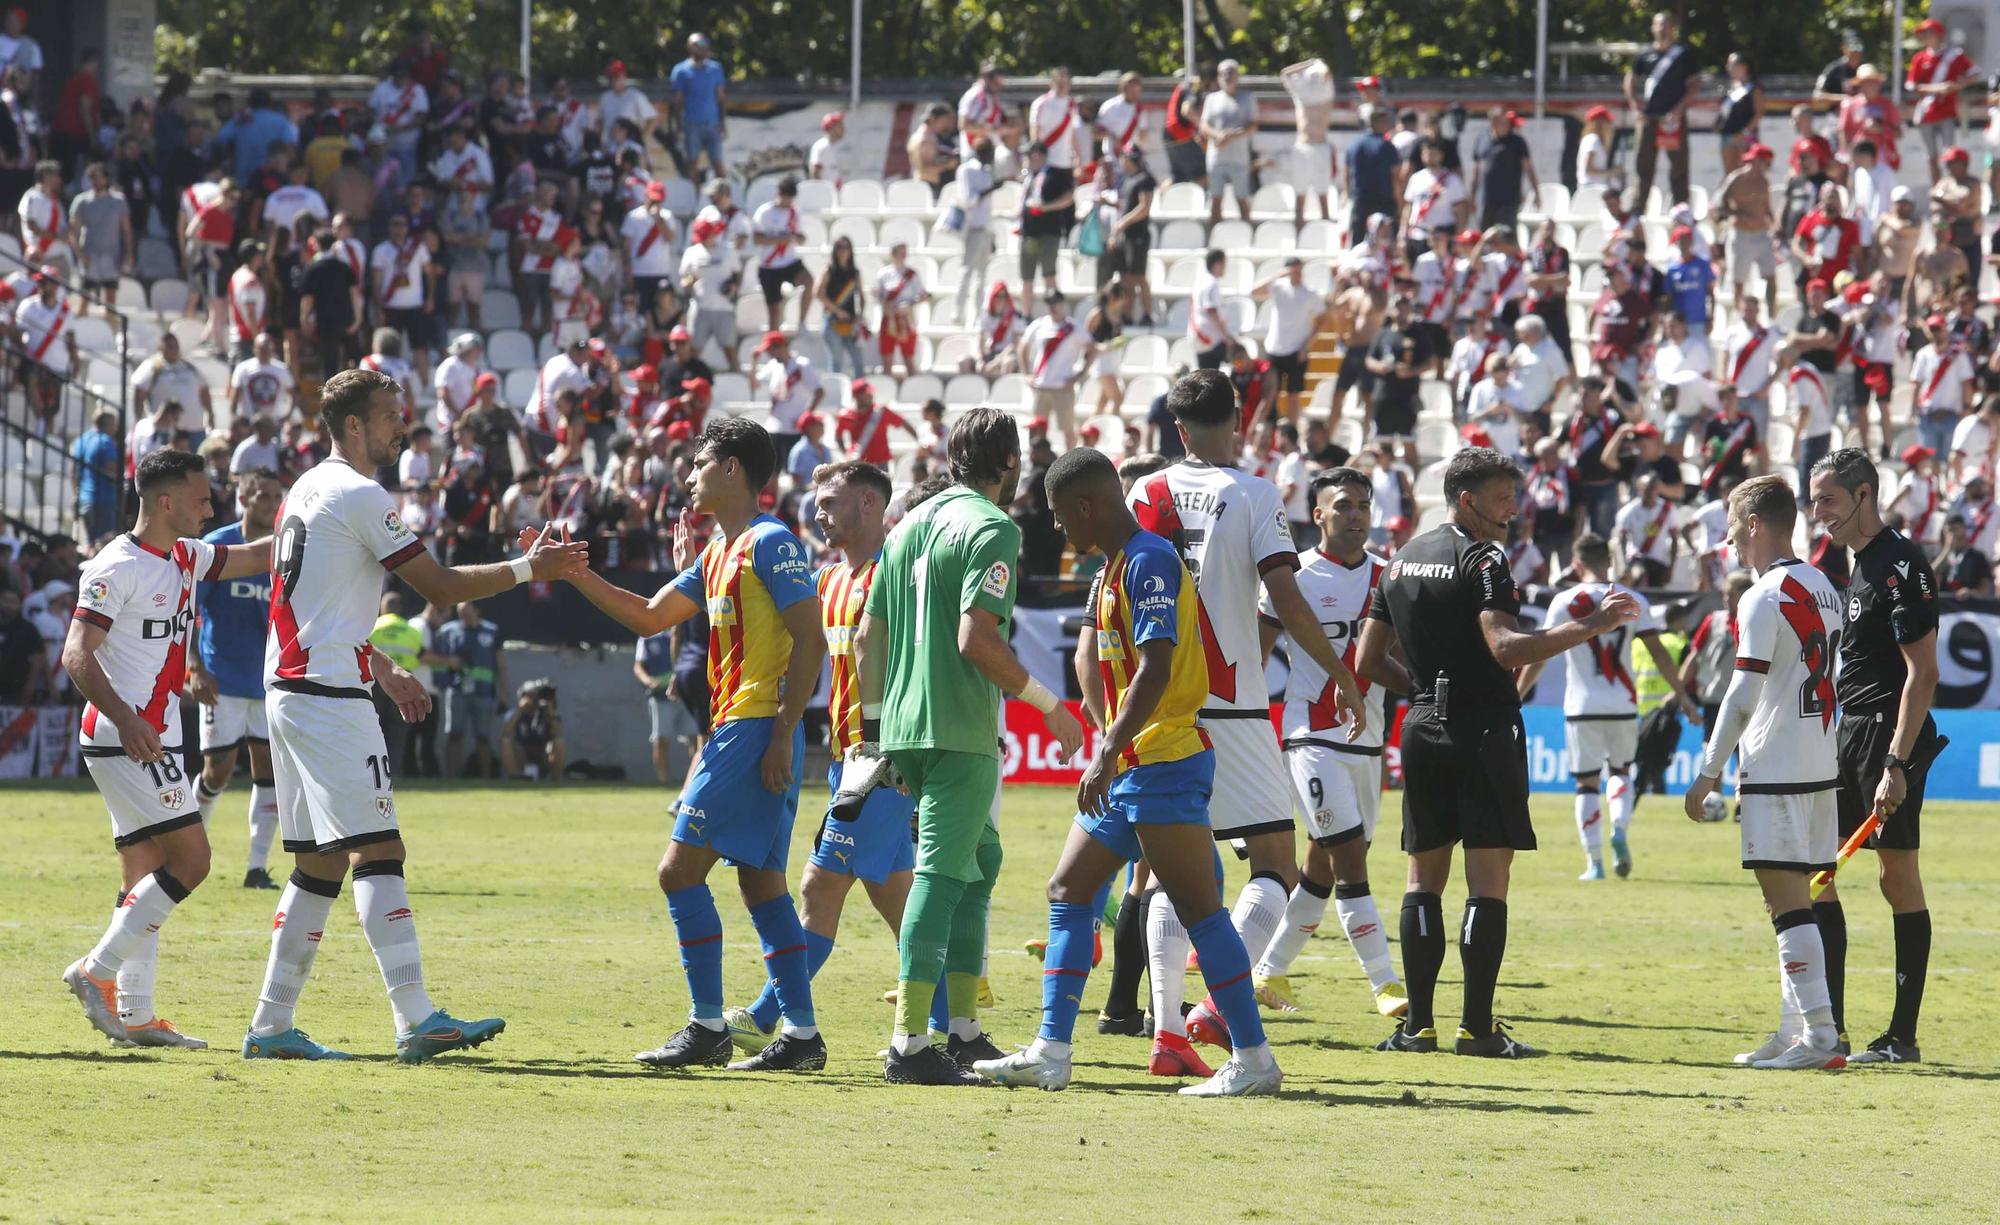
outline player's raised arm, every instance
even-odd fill
[[[650,599],[619,587],[587,567],[567,580],[594,605],[623,626],[641,636],[651,636],[684,623],[702,611],[701,585],[702,577],[699,565],[684,570],[672,584],[661,587]]]
[[[1617,592],[1608,596],[1595,612],[1584,618],[1537,630],[1522,630],[1517,614],[1493,608],[1483,609],[1479,617],[1482,633],[1494,658],[1503,668],[1512,669],[1539,665],[1578,644],[1635,619],[1640,611],[1637,602],[1627,593]],[[1496,553],[1476,565],[1474,581],[1480,581],[1477,571],[1486,566],[1505,567],[1505,560]]]
[[[524,555],[507,562],[450,567],[438,562],[427,550],[420,549],[395,568],[397,575],[435,607],[485,599],[527,581],[573,581],[588,572],[588,543],[569,539],[566,527],[559,533],[550,525],[540,530],[524,529],[518,541]]]
[[[267,536],[258,540],[242,544],[223,546],[227,550],[216,575],[217,579],[230,579],[264,574],[269,571],[274,537]]]

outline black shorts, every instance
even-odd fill
[[[1228,346],[1226,342],[1211,349],[1203,351],[1197,353],[1197,368],[1201,369],[1218,370],[1225,364],[1228,354]]]
[[[1268,357],[1277,390],[1294,394],[1303,393],[1305,385],[1307,354],[1302,350],[1296,353],[1283,355],[1273,354]]]
[[[759,267],[757,272],[758,280],[767,304],[781,301],[783,288],[791,284],[810,286],[812,280],[801,262],[794,263],[776,268]]]
[[[1149,236],[1133,237],[1145,234],[1142,227],[1128,232],[1127,236],[1113,251],[1116,270],[1130,277],[1145,278],[1148,272],[1151,241]]]
[[[1893,709],[1869,714],[1843,712],[1838,730],[1837,749],[1840,784],[1838,791],[1839,832],[1843,843],[1858,829],[1870,811],[1883,773],[1883,760],[1892,743],[1896,719]],[[1917,850],[1920,845],[1920,819],[1928,766],[1906,777],[1906,796],[1896,813],[1885,818],[1881,828],[1866,845],[1874,849]],[[1927,714],[1911,755],[1919,760],[1928,760],[1938,735],[1934,720]]]
[[[1671,566],[1650,557],[1639,557],[1634,559],[1641,567],[1643,574],[1643,580],[1639,585],[1648,588],[1666,588],[1671,578]]]
[[[1535,850],[1537,846],[1528,807],[1529,778],[1523,727],[1518,713],[1503,710],[1463,711],[1442,720],[1435,706],[1412,704],[1402,727],[1402,763],[1404,783],[1402,848],[1408,853],[1420,853],[1460,843],[1469,849]]]
[[[1206,178],[1205,154],[1200,142],[1191,140],[1183,142],[1171,142],[1166,145],[1166,153],[1171,182],[1197,182]]]
[[[1418,321],[1412,325],[1412,331],[1424,340],[1428,352],[1434,355],[1449,355],[1453,347],[1453,338],[1446,324]]]
[[[394,308],[383,310],[384,325],[403,333],[412,349],[429,348],[432,343],[432,317],[422,308]]]
[[[1413,438],[1416,432],[1418,407],[1413,397],[1409,400],[1379,400],[1374,403],[1371,412],[1377,435],[1394,438]]]

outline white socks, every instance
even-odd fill
[[[1801,1015],[1809,1032],[1833,1026],[1833,1017],[1825,970],[1825,954],[1821,933],[1808,908],[1777,918],[1777,938],[1782,986],[1796,1012]]]
[[[1323,919],[1331,891],[1321,892],[1321,887],[1302,876],[1299,885],[1293,889],[1288,900],[1282,925],[1263,952],[1254,969],[1253,977],[1258,980],[1285,975]]]
[[[969,1042],[979,1037],[983,1032],[980,1022],[974,1018],[953,1017],[948,1020],[949,1035],[956,1037],[962,1042]]]
[[[264,1038],[292,1029],[297,1002],[307,980],[332,907],[339,892],[339,883],[314,880],[295,873],[282,892],[276,913],[267,971],[250,1027],[253,1034]],[[301,880],[305,880],[310,888],[301,888]]]
[[[355,904],[366,937],[374,953],[390,999],[399,1034],[410,1033],[436,1010],[424,986],[420,949],[403,876],[403,865],[398,861],[378,860],[360,864],[354,871]]]
[[[1246,950],[1265,950],[1286,921],[1289,903],[1285,888],[1279,880],[1269,875],[1257,874],[1246,882],[1231,913],[1231,921],[1238,933]]]
[[[198,808],[205,823],[210,818],[223,792],[210,790],[205,778],[198,778],[196,785],[196,796]]]
[[[101,979],[116,976],[127,960],[140,956],[142,947],[150,936],[155,935],[180,901],[188,895],[188,890],[163,868],[141,880],[128,894],[97,945],[86,958],[84,968],[91,977]]]
[[[142,1026],[154,1019],[153,996],[159,941],[158,931],[154,930],[143,938],[136,952],[131,955],[117,973],[117,996],[120,1021],[129,1027]]]
[[[1630,827],[1637,799],[1637,792],[1629,772],[1621,774],[1605,774],[1605,804],[1609,811],[1611,830],[1616,834],[1625,833]]]
[[[278,830],[278,817],[275,787],[272,783],[253,784],[248,812],[249,840],[248,869],[267,869],[270,850]]]
[[[1603,826],[1601,796],[1598,792],[1577,792],[1575,799],[1575,816],[1580,839],[1587,856],[1592,863],[1601,863],[1604,831]]]
[[[1398,981],[1386,937],[1375,901],[1368,891],[1366,881],[1357,885],[1337,887],[1334,903],[1337,915],[1351,947],[1370,981],[1371,989],[1376,991]]]
[[[1147,914],[1148,964],[1156,1032],[1185,1038],[1186,1033],[1181,1006],[1184,998],[1187,955],[1190,947],[1189,938],[1165,892],[1161,890],[1154,893]]]
[[[928,1033],[918,1035],[898,1033],[893,1036],[891,1045],[900,1055],[913,1055],[931,1045]]]
[[[1037,1037],[1029,1044],[1028,1053],[1032,1056],[1055,1062],[1065,1063],[1071,1061],[1071,1043]]]

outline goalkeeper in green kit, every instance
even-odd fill
[[[1022,467],[1019,436],[1011,416],[995,408],[969,411],[951,430],[947,460],[953,484],[912,510],[889,536],[860,623],[856,648],[865,741],[854,756],[885,755],[916,800],[917,848],[915,879],[901,922],[898,1003],[884,1078],[891,1083],[965,1085],[985,1083],[967,1069],[973,1061],[1001,1055],[977,1024],[977,998],[989,901],[1003,857],[990,812],[1000,776],[998,707],[1003,692],[1040,709],[1066,760],[1082,747],[1083,727],[1044,684],[1031,678],[1008,645],[1007,627],[1016,597],[1020,533],[1004,509],[1014,498]],[[950,1016],[949,1044],[942,1052],[930,1043],[926,1013],[941,972],[945,973]]]

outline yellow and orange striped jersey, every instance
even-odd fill
[[[822,624],[828,651],[831,677],[828,709],[830,724],[830,753],[837,759],[863,741],[859,686],[855,663],[854,644],[869,588],[877,572],[879,555],[857,567],[845,561],[821,569],[817,583],[821,606]]]
[[[1135,533],[1104,568],[1096,608],[1097,654],[1105,691],[1107,724],[1117,717],[1138,666],[1141,645],[1159,638],[1174,643],[1169,683],[1147,722],[1121,753],[1121,767],[1179,761],[1208,750],[1211,742],[1196,720],[1210,689],[1200,629],[1200,601],[1194,582],[1171,544],[1158,535],[1142,530]]]
[[[816,597],[803,544],[779,519],[761,514],[735,540],[711,539],[698,560],[674,580],[673,589],[706,607],[710,625],[708,666],[712,722],[774,717],[779,707],[783,677],[791,661],[792,637],[780,613],[799,601]]]

